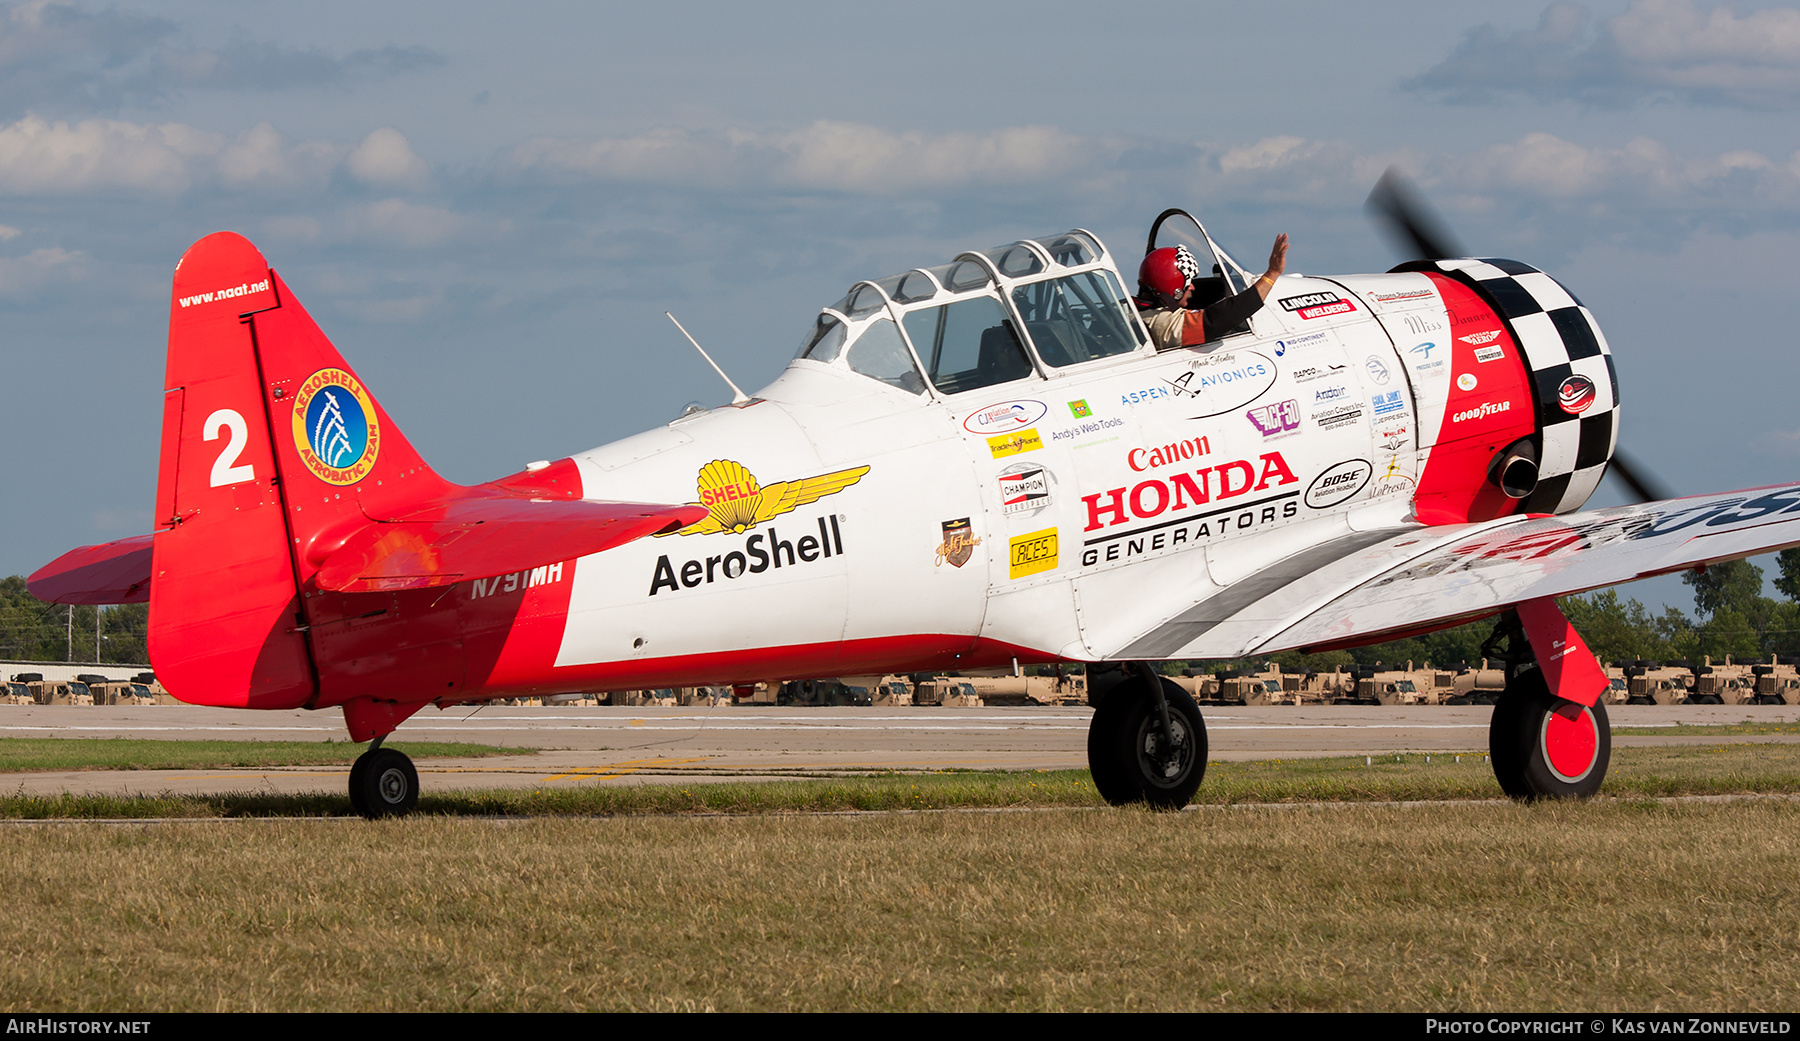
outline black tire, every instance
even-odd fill
[[[1165,678],[1161,679],[1177,747],[1170,756],[1162,754],[1163,737],[1154,700],[1139,681],[1118,686],[1095,712],[1088,739],[1090,770],[1097,790],[1110,804],[1119,805],[1142,801],[1161,809],[1179,809],[1190,801],[1203,779],[1209,746],[1201,713],[1191,697],[1177,685]]]
[[[349,778],[349,795],[353,810],[358,816],[371,817],[364,794],[362,777],[366,774],[367,766],[371,753],[365,752],[354,761]]]
[[[1547,690],[1541,671],[1533,669],[1514,679],[1497,702],[1490,723],[1490,756],[1495,775],[1506,795],[1529,802],[1545,798],[1586,798],[1599,791],[1610,761],[1610,726],[1603,701],[1589,708],[1556,697]]]
[[[351,801],[362,816],[371,819],[408,814],[416,805],[418,798],[418,776],[408,756],[395,750],[383,748],[363,754],[352,769]]]

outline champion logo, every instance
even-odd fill
[[[1491,330],[1458,337],[1464,342],[1474,345],[1486,344],[1498,338],[1502,333],[1498,330]]]

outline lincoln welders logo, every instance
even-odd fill
[[[324,368],[305,378],[296,394],[292,412],[292,428],[295,445],[303,463],[317,478],[334,485],[351,485],[370,474],[381,449],[380,425],[376,410],[366,390],[352,374],[339,368]]]
[[[731,460],[713,460],[699,469],[696,483],[699,501],[691,504],[707,508],[709,516],[675,533],[683,536],[729,532],[742,533],[776,517],[835,493],[858,482],[871,469],[867,465],[795,480],[764,485],[742,464]]]

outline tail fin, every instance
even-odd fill
[[[318,690],[317,669],[310,656],[300,595],[320,560],[367,521],[442,494],[452,488],[429,469],[250,241],[232,233],[216,233],[191,246],[177,267],[173,283],[150,602],[149,652],[165,684],[196,703],[267,708],[297,707],[310,703]]]

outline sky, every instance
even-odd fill
[[[1189,208],[1246,267],[1259,267],[1276,231],[1292,235],[1289,270],[1328,275],[1384,270],[1405,257],[1366,219],[1362,200],[1389,165],[1408,173],[1473,255],[1514,257],[1552,272],[1592,309],[1613,346],[1624,401],[1621,444],[1676,493],[1700,493],[1790,480],[1800,468],[1792,278],[1800,268],[1800,7],[1670,0],[1576,3],[1059,3],[760,4],[43,2],[0,4],[0,482],[8,510],[0,574],[27,573],[67,548],[150,530],[170,271],[191,242],[225,228],[252,238],[425,457],[450,480],[481,481],[667,423],[690,401],[718,404],[730,394],[661,314],[670,309],[749,391],[778,375],[817,311],[857,280],[947,261],[955,252],[1083,226],[1129,257],[1163,207]],[[1628,588],[1648,602],[1692,603],[1674,578]],[[1606,485],[1591,506],[1623,501]]]

